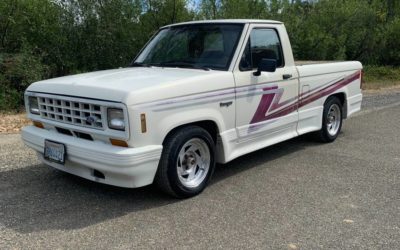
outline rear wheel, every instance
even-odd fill
[[[322,126],[321,130],[316,133],[318,140],[324,142],[332,142],[336,139],[339,134],[341,130],[343,120],[342,109],[342,105],[340,101],[337,97],[333,96],[329,97],[325,103],[324,108],[322,120]]]
[[[202,128],[195,126],[189,126],[178,130],[169,135],[164,142],[164,146],[155,180],[155,183],[165,192],[173,196],[180,198],[187,198],[198,194],[203,191],[212,175],[215,165],[215,147],[214,142],[210,134]]]

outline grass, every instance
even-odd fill
[[[368,65],[364,67],[364,73],[363,78],[364,82],[362,87],[367,90],[376,90],[384,88],[388,88],[400,85],[400,67],[384,66],[372,66]]]

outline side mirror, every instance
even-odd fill
[[[275,72],[276,70],[277,61],[274,59],[261,59],[259,63],[257,71],[252,73],[255,76],[260,76],[261,72]]]

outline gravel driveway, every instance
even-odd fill
[[[208,248],[317,249],[399,249],[400,239],[400,93],[391,93],[383,95],[368,95],[365,99],[363,112],[345,122],[342,133],[335,143],[329,144],[314,143],[304,136],[249,154],[223,166],[218,166],[211,184],[201,195],[187,200],[172,199],[160,193],[152,186],[136,189],[126,189],[97,184],[53,169],[40,164],[32,151],[23,145],[18,134],[0,136],[0,249],[19,248],[94,248],[98,249],[133,248],[169,248],[204,249]]]

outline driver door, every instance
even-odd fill
[[[234,71],[234,75],[236,86],[236,124],[237,142],[243,146],[254,147],[260,148],[297,136],[296,128],[298,120],[297,104],[298,98],[298,81],[297,72],[291,55],[291,62],[285,60],[285,54],[282,48],[282,42],[290,43],[286,35],[282,41],[276,26],[269,27],[264,24],[254,24],[249,26],[245,46],[242,50],[239,63]],[[276,68],[275,72],[263,72],[258,76],[253,74],[256,70],[261,59],[271,59],[276,60]]]

